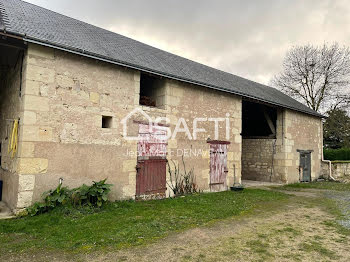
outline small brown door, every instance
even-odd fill
[[[224,143],[215,143],[217,144],[211,143],[210,146],[210,190],[215,192],[218,191],[222,191],[227,190],[227,183],[226,181],[228,169],[227,168],[227,143],[223,144]]]
[[[146,160],[139,160],[137,166],[136,189],[136,196],[140,198],[164,198],[166,190],[166,159],[148,159]]]
[[[167,145],[166,132],[163,128],[156,126],[150,126],[143,124],[139,124],[139,135],[140,139],[138,143],[138,156],[136,180],[136,198],[142,199],[163,198],[165,197],[166,189],[166,149]]]

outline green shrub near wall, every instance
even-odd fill
[[[324,159],[327,160],[335,161],[340,160],[350,160],[350,148],[342,148],[338,149],[324,149]]]

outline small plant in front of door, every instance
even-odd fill
[[[196,183],[195,182],[194,168],[187,172],[185,162],[183,156],[182,158],[183,172],[180,171],[180,169],[179,164],[175,165],[177,164],[172,160],[171,159],[172,164],[172,168],[168,161],[168,171],[170,180],[167,183],[169,187],[172,191],[175,197],[177,196],[181,196],[200,192]]]

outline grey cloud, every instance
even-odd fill
[[[272,76],[279,72],[285,52],[294,45],[310,43],[315,45],[335,41],[348,46],[350,41],[349,36],[350,9],[346,0],[323,0],[295,1],[283,0],[237,1],[219,0],[215,1],[203,0],[199,1],[171,0],[121,0],[117,1],[107,0],[94,1],[90,0],[85,1],[57,0],[30,0],[30,2],[87,22],[119,33],[188,58],[253,80],[267,84]]]

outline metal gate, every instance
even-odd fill
[[[227,183],[226,181],[228,169],[227,168],[227,143],[211,143],[210,146],[210,190],[215,192],[218,191],[222,191],[227,190]]]
[[[301,182],[310,182],[311,180],[311,153],[309,152],[300,152],[300,168],[299,166],[300,178]]]

